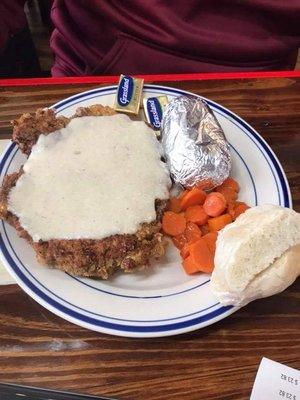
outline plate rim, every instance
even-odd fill
[[[58,308],[51,305],[31,289],[16,273],[5,256],[3,250],[3,240],[1,235],[1,252],[0,256],[5,267],[14,278],[22,289],[43,306],[55,314],[71,322],[89,329],[118,336],[137,337],[155,337],[168,336],[192,331],[215,323],[231,314],[240,308],[229,306],[225,307],[220,305],[215,311],[223,310],[219,314],[201,322],[196,322],[194,318],[174,324],[179,325],[183,326],[168,330],[153,330],[158,327],[161,328],[166,326],[165,324],[154,326],[150,326],[151,331],[147,332],[119,330],[120,329],[112,329],[97,325],[92,325],[70,315],[66,312],[61,311],[59,307],[64,307],[58,303]],[[281,190],[285,189],[284,198],[284,205],[288,207],[292,207],[292,201],[291,194],[287,178],[284,172],[283,168],[274,152],[268,144],[257,131],[242,118],[222,105],[211,100],[188,91],[183,90],[166,86],[158,85],[145,84],[143,89],[161,91],[176,94],[186,94],[194,96],[201,97],[220,111],[228,118],[235,120],[237,126],[241,129],[240,124],[257,140],[260,146],[256,145],[267,161],[272,171],[277,186],[276,179],[272,169],[262,150],[264,150],[269,157],[272,165],[276,171],[276,175],[279,180]],[[49,108],[54,108],[58,113],[71,106],[69,103],[76,99],[80,99],[84,100],[90,94],[95,93],[99,96],[112,93],[104,93],[108,91],[112,92],[117,89],[117,85],[111,85],[93,89],[76,94],[54,104]],[[3,166],[3,160],[10,154],[9,150],[14,148],[15,144],[11,142],[3,152],[0,162],[0,173],[2,172]],[[61,109],[64,104],[69,104],[69,106]],[[17,269],[24,275],[17,265]],[[36,291],[41,290],[35,286]],[[203,316],[195,318],[198,320]],[[46,296],[53,300],[46,293]],[[204,317],[210,314],[205,314]],[[135,328],[131,325],[130,328]]]

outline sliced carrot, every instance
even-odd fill
[[[198,268],[198,264],[196,264],[190,255],[183,259],[182,264],[184,269],[186,273],[190,275],[195,273],[200,272]]]
[[[223,196],[220,192],[214,191],[213,191],[209,193],[209,195],[213,195],[212,194],[216,196],[221,199],[226,201],[225,197],[224,199],[224,194]]]
[[[211,192],[207,197],[203,205],[203,208],[207,215],[211,216],[212,217],[216,217],[222,214],[226,208],[227,204],[224,196],[220,193],[216,192]]]
[[[198,183],[194,186],[196,187],[203,190],[209,190],[213,188],[214,186],[213,182],[211,182],[213,181],[209,179],[205,179],[199,182],[196,182]]]
[[[186,228],[185,231],[185,236],[187,240],[188,244],[193,243],[201,238],[202,234],[200,229],[195,223],[191,222],[187,222]]]
[[[168,210],[164,213],[162,221],[162,228],[165,233],[171,236],[174,244],[180,251],[183,267],[188,274],[199,272],[211,273],[214,267],[214,254],[215,254],[218,232],[244,212],[249,208],[246,203],[237,201],[239,185],[233,178],[229,177],[218,187],[212,190],[212,182],[208,181],[200,182],[192,188],[188,188],[179,195],[170,199],[168,206]],[[207,195],[203,189],[212,191]]]
[[[210,229],[208,223],[205,223],[207,224],[201,226],[201,229],[202,235],[205,235],[210,232]]]
[[[222,193],[215,191],[214,191],[209,194],[214,194],[216,196],[221,199],[221,200],[226,202],[226,198],[225,197]]]
[[[240,215],[246,211],[246,210],[250,208],[246,203],[242,202],[237,202],[236,205],[234,212],[234,217],[235,219]]]
[[[171,211],[166,211],[163,216],[162,221],[162,228],[164,232],[168,235],[173,236],[177,236],[181,234],[185,231],[186,225],[186,221],[184,217]]]
[[[185,245],[184,245],[180,252],[180,254],[183,259],[187,258],[190,254],[190,248],[188,244],[187,244]]]
[[[202,206],[198,205],[196,205],[187,208],[185,214],[186,220],[197,224],[198,225],[203,225],[207,223],[209,217],[208,216],[205,212]]]
[[[233,220],[230,214],[227,213],[214,218],[210,218],[208,221],[208,224],[211,232],[216,232],[222,229],[228,224],[232,222]]]
[[[233,179],[234,178],[228,177],[220,186],[215,189],[219,191],[220,188],[226,188],[224,187],[230,188],[237,192],[238,192],[240,188],[238,182]]]
[[[179,199],[175,197],[171,197],[168,203],[168,210],[176,213],[180,213],[181,211],[180,199]]]
[[[228,212],[234,221],[235,215],[235,209],[237,205],[237,202],[233,201],[235,202],[229,202],[227,208],[227,214]]]
[[[181,200],[189,191],[190,190],[184,190],[177,196],[178,198],[179,199]]]
[[[249,207],[246,203],[236,201],[238,202],[229,203],[228,206],[227,211],[231,216],[233,219],[234,220],[241,214],[246,211]]]
[[[219,193],[223,195],[226,200],[227,203],[233,202],[236,201],[236,200],[238,196],[237,192],[230,187],[223,187],[216,189],[218,191],[215,193]]]
[[[213,272],[212,271],[214,267],[214,256],[213,254],[210,250],[206,241],[202,239],[199,239],[198,241],[190,245],[190,255],[186,258],[190,260],[190,264],[194,265],[194,268],[197,268],[199,272],[200,271],[207,273]]]
[[[186,210],[188,207],[196,205],[202,205],[204,202],[206,198],[206,194],[203,190],[196,188],[194,188],[189,191],[186,192],[181,199],[181,206],[182,210]]]
[[[210,232],[202,237],[206,242],[210,250],[214,255],[216,248],[217,232]]]
[[[172,240],[175,246],[176,247],[180,250],[187,244],[187,240],[185,235],[183,234],[182,234],[172,237]]]

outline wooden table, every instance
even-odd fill
[[[69,323],[47,311],[14,285],[0,287],[0,381],[11,382],[110,396],[120,399],[220,399],[224,400],[249,399],[251,390],[260,359],[264,356],[300,369],[300,333],[299,297],[300,279],[288,289],[279,295],[252,303],[226,319],[210,327],[180,336],[152,339],[132,339],[115,337],[92,332]],[[300,75],[292,74],[288,77],[269,78],[255,74],[250,78],[219,76],[215,79],[203,80],[203,76],[179,77],[164,78],[163,84],[195,92],[218,102],[245,118],[269,143],[283,165],[291,187],[295,209],[300,212]],[[68,96],[101,85],[85,81],[79,84],[45,84],[34,86],[0,86],[0,138],[6,138],[11,136],[9,121],[23,112],[46,106]],[[157,78],[153,77],[152,82],[157,83]]]

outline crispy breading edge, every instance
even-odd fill
[[[19,118],[12,121],[13,129],[13,134],[12,139],[18,146],[23,153],[29,155],[33,146],[37,141],[40,134],[48,134],[64,127],[69,123],[71,119],[84,116],[99,116],[114,115],[116,112],[111,107],[98,104],[87,107],[82,107],[78,108],[73,116],[69,118],[62,116],[56,116],[54,109],[49,108],[39,109],[35,112],[22,114]]]
[[[150,224],[143,224],[141,229],[134,235],[117,235],[101,240],[53,240],[35,243],[27,232],[21,226],[18,218],[7,210],[7,204],[9,191],[23,171],[18,172],[6,177],[0,192],[0,217],[16,228],[20,236],[25,238],[35,249],[39,262],[43,264],[49,263],[62,270],[77,275],[95,277],[106,279],[118,269],[128,272],[148,264],[151,257],[160,257],[165,253],[166,242],[160,232],[160,221],[166,202],[156,201],[157,220]],[[75,114],[70,118],[60,116],[56,117],[53,109],[39,109],[34,113],[24,114],[18,119],[13,121],[13,139],[25,154],[29,154],[41,133],[48,134],[66,126],[71,119],[83,116],[91,116],[112,115],[116,113],[112,108],[99,104],[88,107],[81,107],[77,109]],[[70,251],[70,246],[75,248],[73,255],[81,253],[80,263],[75,264],[69,259],[73,257]],[[95,256],[95,245],[98,250]],[[113,254],[117,250],[117,258]]]

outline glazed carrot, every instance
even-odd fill
[[[209,179],[206,179],[199,182],[194,186],[196,187],[203,190],[209,190],[213,188],[214,186],[213,181]]]
[[[184,233],[188,243],[193,243],[200,239],[202,235],[200,228],[194,223],[192,222],[187,222],[186,228]]]
[[[207,215],[211,216],[212,217],[216,217],[222,214],[226,208],[227,204],[224,196],[220,193],[216,192],[211,192],[207,197],[203,205],[203,208]]]
[[[175,197],[171,197],[168,203],[168,210],[176,213],[182,212],[181,211],[180,199],[179,199]]]
[[[217,232],[210,232],[202,237],[205,242],[206,240],[206,244],[207,242],[208,247],[213,254],[215,253],[216,248]]]
[[[190,190],[184,190],[176,197],[181,200],[189,191]]]
[[[171,211],[166,211],[163,216],[162,221],[162,228],[164,232],[168,235],[173,236],[177,236],[181,234],[185,231],[186,225],[186,221],[184,217]]]
[[[232,219],[234,220],[241,214],[246,211],[249,207],[246,203],[236,201],[238,202],[229,203],[227,208],[227,212],[231,215]]]
[[[206,194],[203,190],[196,188],[194,188],[189,191],[186,192],[181,199],[181,206],[182,210],[186,210],[188,207],[196,205],[202,205],[204,202],[206,198]]]
[[[215,193],[219,193],[223,195],[226,200],[227,203],[233,202],[236,201],[236,200],[238,196],[237,192],[230,187],[221,187],[217,189],[216,188],[217,192]]]
[[[249,208],[246,203],[237,201],[239,188],[238,184],[233,178],[229,177],[220,186],[212,189],[212,181],[203,181],[191,188],[187,188],[179,195],[170,199],[167,210],[163,215],[162,224],[163,233],[170,235],[174,244],[179,249],[182,260],[182,264],[185,270],[189,274],[193,274],[197,272],[211,273],[214,267],[214,258],[218,233],[222,229],[237,218],[241,214]],[[210,190],[209,194],[205,194],[204,190]]]
[[[185,216],[186,220],[194,223],[198,225],[202,225],[206,224],[208,220],[208,216],[205,212],[202,206],[198,205],[193,206],[189,207],[186,209]]]
[[[233,178],[229,177],[220,185],[215,189],[219,191],[220,188],[226,188],[224,187],[230,188],[237,192],[238,192],[240,188],[239,189],[239,184]]]
[[[237,202],[233,201],[235,202],[229,202],[227,208],[227,214],[228,212],[234,221],[234,215],[235,209],[237,205]]]
[[[207,224],[201,226],[201,229],[202,235],[205,235],[210,232],[210,229],[208,223],[205,223]]]
[[[250,208],[246,203],[242,202],[238,202],[237,201],[236,206],[234,210],[234,219],[235,219],[240,215],[246,211],[246,210]]]
[[[196,270],[208,273],[212,272],[214,265],[214,258],[213,254],[210,250],[205,240],[201,239],[194,243],[189,246],[190,254],[185,260],[187,260],[186,267],[184,263],[184,268],[188,268],[189,271],[193,271]],[[186,270],[189,274],[194,272],[189,272]]]
[[[183,259],[187,258],[190,254],[190,248],[188,244],[187,244],[183,246],[180,252],[180,254]]]
[[[214,191],[209,194],[212,194],[213,192],[214,195],[221,199],[221,200],[226,202],[226,198],[225,197],[222,193],[215,191]]]
[[[191,274],[199,272],[198,266],[191,257],[190,255],[183,259],[182,264],[184,269],[187,274],[191,275]]]
[[[183,234],[182,234],[172,237],[172,240],[175,246],[176,247],[180,250],[187,244],[187,240],[185,235]]]
[[[216,232],[220,230],[233,221],[233,220],[230,214],[227,213],[214,218],[210,218],[208,221],[208,224],[211,232]]]

